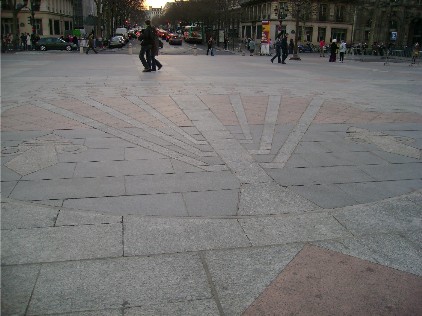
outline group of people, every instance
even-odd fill
[[[288,34],[281,35],[281,32],[280,35],[276,37],[275,48],[276,53],[274,57],[271,58],[271,62],[273,63],[276,57],[277,59],[278,57],[278,63],[286,64],[286,62],[285,61],[289,53],[288,46],[287,37],[288,39]],[[282,37],[282,39],[279,38]]]
[[[339,53],[339,60],[342,64],[344,61],[344,56],[346,52],[347,48],[346,44],[344,40],[343,41],[342,39],[340,44],[337,44],[337,40],[335,39],[333,39],[331,44],[330,47],[330,55],[329,62],[336,62],[337,57],[337,53]],[[321,43],[320,46],[321,48]]]
[[[143,72],[149,72],[159,70],[162,68],[162,64],[156,59],[159,51],[159,39],[157,34],[157,30],[151,26],[151,20],[145,21],[146,27],[140,35],[139,39],[141,42],[141,49],[139,55],[139,57],[142,63],[144,68]]]
[[[15,39],[12,33],[7,33],[9,34],[2,35],[1,42],[2,53],[7,51],[5,50],[12,49],[31,50],[35,48],[35,43],[39,38],[39,36],[34,34],[25,33],[21,33],[21,35],[17,34]]]

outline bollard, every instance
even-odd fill
[[[80,47],[80,54],[83,54],[84,52],[82,44]]]
[[[129,43],[128,46],[128,51],[129,55],[132,55],[132,43]]]
[[[194,52],[194,56],[197,56],[197,47],[195,43],[193,47]]]

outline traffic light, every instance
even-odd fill
[[[32,17],[30,16],[28,16],[27,19],[29,25],[30,25],[34,24],[32,22]]]

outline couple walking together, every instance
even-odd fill
[[[149,72],[159,70],[162,68],[162,64],[156,59],[159,49],[159,40],[155,29],[151,25],[151,21],[147,20],[145,22],[147,26],[142,32],[139,38],[141,41],[141,49],[139,55],[139,57],[144,67],[143,72]]]
[[[277,36],[277,37],[275,45],[276,50],[276,54],[272,59],[271,57],[271,62],[273,63],[275,58],[278,58],[278,63],[286,64],[285,61],[288,55],[288,46],[287,39],[288,35],[286,33],[280,41],[281,32],[279,36]]]

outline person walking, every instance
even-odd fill
[[[79,50],[79,44],[78,39],[76,35],[75,34],[72,38],[72,43],[76,45]]]
[[[330,57],[329,62],[336,62],[336,56],[338,47],[337,46],[336,39],[333,39],[331,44],[330,47]]]
[[[95,50],[94,43],[94,37],[93,33],[91,33],[88,38],[88,48],[86,52],[87,55],[90,49],[92,49],[95,53],[95,54],[99,53]]]
[[[325,46],[325,42],[323,38],[322,37],[319,43],[320,53],[320,57],[325,57],[325,50],[324,52]]]
[[[281,40],[282,58],[282,64],[286,64],[285,60],[287,59],[289,53],[288,46],[287,37],[288,39],[288,33],[284,34],[283,39]]]
[[[344,41],[345,40],[342,40],[340,46],[339,50],[340,56],[340,58],[339,59],[342,64],[344,61],[344,56],[347,49],[346,44]]]
[[[155,71],[158,69],[159,71],[162,67],[162,64],[156,59],[156,55],[157,57],[159,53],[159,38],[157,34],[157,30],[155,28],[153,33],[154,37],[153,46],[151,50],[151,71]]]
[[[278,63],[281,63],[281,53],[282,49],[281,46],[281,42],[280,37],[277,37],[275,44],[275,48],[276,52],[275,56],[271,58],[271,62],[273,63],[275,58],[278,58]]]
[[[250,56],[253,56],[254,55],[255,47],[255,41],[252,39],[251,38],[248,45],[249,53],[250,51]]]
[[[31,37],[29,33],[26,33],[26,39],[27,45],[27,49],[30,50],[32,49],[31,44]]]
[[[212,37],[212,36],[208,39],[207,44],[207,50],[206,55],[210,54],[209,53],[210,51],[211,56],[214,56],[214,50],[213,52],[214,41]]]
[[[418,42],[416,42],[413,48],[412,59],[412,64],[416,64],[418,57],[419,59],[419,54],[420,46]]]
[[[139,54],[139,58],[143,64],[144,68],[143,72],[151,72],[151,51],[153,47],[154,43],[154,36],[153,31],[150,20],[146,20],[145,23],[147,26],[142,32],[139,38],[141,41],[141,49]]]

